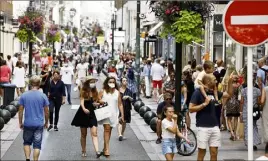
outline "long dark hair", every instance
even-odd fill
[[[117,85],[115,77],[114,77],[108,76],[110,77],[107,77],[103,83],[103,91],[104,89],[106,93],[108,93],[110,89],[110,87],[108,85],[109,80],[112,79],[115,81],[115,89],[119,90],[118,89],[118,85]]]
[[[163,110],[162,113],[161,118],[162,120],[166,118],[165,112],[166,113],[168,108],[172,107],[174,110],[174,106],[170,105],[166,105]]]

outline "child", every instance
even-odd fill
[[[177,133],[177,136],[185,140],[186,140],[187,143],[189,143],[189,140],[182,135],[179,130],[177,124],[177,116],[178,115],[174,114],[174,107],[172,106],[166,106],[163,111],[162,116],[162,148],[163,154],[164,154],[167,161],[172,161],[174,157],[174,155],[177,151],[176,140],[175,136]]]
[[[204,85],[203,86],[202,80],[205,74],[213,74],[214,68],[214,63],[210,61],[205,61],[203,66],[204,70],[198,74],[198,75],[195,81],[195,88],[199,88],[203,96],[206,98],[208,97],[205,91],[205,88],[209,88]],[[217,86],[215,86],[214,93],[214,95],[217,103],[219,101],[218,96],[218,91]]]

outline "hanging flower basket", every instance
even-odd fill
[[[61,40],[61,36],[60,31],[58,27],[59,26],[54,25],[50,25],[52,26],[48,29],[46,36],[47,43],[48,42],[52,43],[55,42],[60,42]]]
[[[193,41],[200,42],[202,41],[201,37],[202,37],[205,21],[211,14],[213,6],[209,2],[201,1],[150,1],[150,7],[155,14],[159,19],[159,20],[164,21],[162,28],[161,37],[166,38],[170,35],[175,38],[176,42],[189,44]]]
[[[44,26],[44,22],[42,13],[38,11],[26,11],[23,16],[19,17],[19,20],[20,24],[19,29],[16,34],[16,35],[21,42],[27,42],[25,41],[35,42],[36,40],[36,38],[35,37],[43,32]]]

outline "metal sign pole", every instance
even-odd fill
[[[140,73],[141,75],[140,70],[141,72],[140,67],[140,16],[141,4],[140,0],[137,0],[137,14],[136,31],[136,64],[135,62],[136,66],[136,72],[138,73],[137,78],[137,88],[138,90],[137,95],[137,99],[141,98],[140,97]]]
[[[248,47],[248,58],[247,75],[247,96],[248,94],[247,103],[247,118],[248,124],[247,122],[248,129],[247,127],[248,135],[248,160],[253,160],[253,69],[252,65],[253,59],[253,49],[252,47]]]

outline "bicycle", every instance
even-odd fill
[[[183,136],[187,138],[187,139],[191,141],[192,142],[188,143],[183,139],[181,139],[177,137],[177,147],[178,151],[177,153],[183,156],[189,156],[193,154],[197,148],[197,139],[195,134],[192,129],[188,128],[186,122],[186,115],[188,111],[188,109],[186,108],[182,108],[181,113],[179,115],[182,119],[180,124],[179,129]]]

